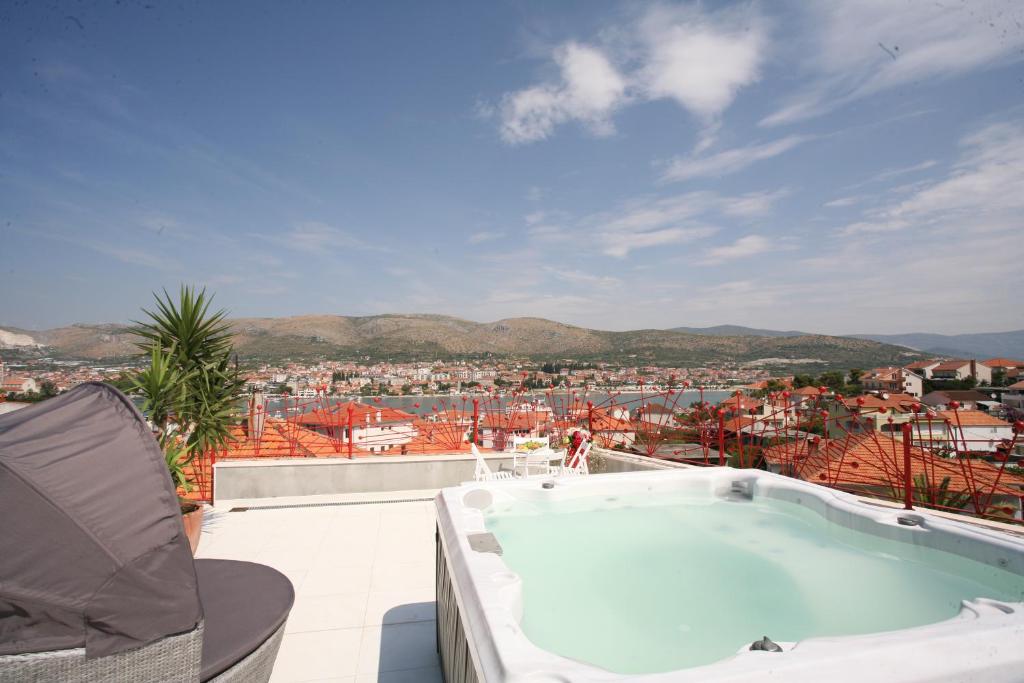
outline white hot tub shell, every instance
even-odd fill
[[[906,511],[867,504],[848,494],[762,471],[718,467],[465,484],[441,491],[436,500],[438,514],[437,563],[438,642],[446,683],[469,681],[542,683],[548,681],[858,681],[1024,681],[1024,603],[986,599],[964,600],[957,616],[925,626],[865,635],[808,638],[794,643],[782,643],[784,652],[751,651],[745,648],[732,657],[707,665],[661,673],[624,675],[555,654],[533,644],[520,627],[523,611],[522,580],[487,543],[484,510],[497,501],[517,499],[552,502],[614,493],[693,494],[774,499],[798,504],[821,515],[829,523],[900,542],[944,551],[1024,576],[1024,539],[918,511]]]

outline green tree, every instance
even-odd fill
[[[801,375],[799,374],[794,376],[793,381],[793,388],[801,388],[809,386],[815,386],[815,382],[814,378],[810,375]]]
[[[845,387],[845,378],[842,372],[836,371],[830,371],[821,374],[818,378],[818,383],[823,386],[827,387],[834,392],[842,392]]]

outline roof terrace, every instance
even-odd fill
[[[197,557],[254,561],[277,568],[290,579],[297,593],[270,681],[285,683],[326,680],[350,683],[356,681],[420,682],[441,681],[435,638],[434,573],[435,489],[372,494],[281,498],[247,501],[235,500],[214,507],[207,513]]]

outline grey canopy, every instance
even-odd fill
[[[88,383],[39,404],[0,416],[0,655],[85,647],[87,657],[104,656],[149,643],[168,635],[192,630],[202,618],[195,569],[182,522],[179,503],[161,451],[141,414],[122,393],[102,383]]]

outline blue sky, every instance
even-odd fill
[[[999,330],[1024,328],[1024,6],[1014,2],[900,2],[859,0],[843,3],[286,3],[72,2],[8,4],[0,17],[0,324],[37,329],[79,321],[126,321],[149,302],[151,291],[185,282],[207,285],[237,317],[309,314],[446,313],[483,321],[528,315],[606,329],[739,324],[830,333]]]

